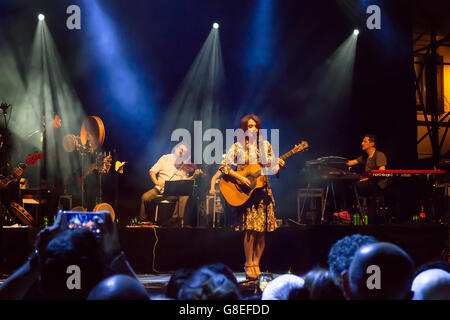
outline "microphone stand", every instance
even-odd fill
[[[0,149],[4,148],[5,146],[5,150],[1,152],[0,165],[0,173],[3,173],[4,168],[9,166],[8,156],[9,152],[9,146],[8,137],[9,135],[7,130],[8,126],[8,122],[6,117],[7,115],[7,109],[12,106],[11,105],[6,103],[1,103],[0,106],[4,120],[4,128],[0,133]]]
[[[7,130],[8,124],[6,117],[7,115],[7,109],[12,106],[11,105],[6,103],[1,103],[0,106],[1,111],[2,109],[3,118],[4,116],[5,131]]]

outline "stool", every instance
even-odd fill
[[[376,202],[375,203],[375,220],[378,217],[382,217],[387,223],[389,219],[390,221],[389,213],[389,209],[385,204],[385,198],[383,194],[381,194],[377,193],[377,194],[369,196],[361,196],[359,197],[361,205],[361,211],[363,215],[367,215],[368,217],[368,203],[367,205],[368,200]],[[373,221],[369,221],[369,223],[373,224],[375,222]]]
[[[325,199],[324,192],[323,188],[301,188],[297,190],[297,222],[301,223],[302,219],[303,211],[307,198],[315,199],[319,199],[320,197],[321,208],[323,208],[325,204],[324,203]],[[304,199],[303,208],[301,205],[301,201],[302,197]]]
[[[158,217],[159,205],[162,204],[174,204],[178,201],[178,197],[174,196],[169,196],[157,195],[155,199],[152,201],[155,201],[156,205],[154,222],[157,223],[158,223]],[[172,217],[170,217],[166,220],[168,220]]]
[[[217,213],[221,213],[224,214],[224,209],[223,209],[221,200],[217,192],[213,195],[206,195],[206,213],[208,216],[212,216],[212,227],[215,228],[216,224]]]
[[[216,212],[216,194],[212,195],[206,195],[206,213],[209,217],[210,216],[212,215],[213,219],[212,225],[214,229],[215,228]],[[211,209],[212,207],[212,211],[211,213]],[[209,222],[208,223],[209,225]]]

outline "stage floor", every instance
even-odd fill
[[[162,273],[160,274],[137,274],[138,279],[146,289],[149,295],[152,300],[167,300],[165,295],[168,283],[172,274],[173,273]],[[254,295],[254,286],[244,286],[241,284],[240,287],[240,292],[245,296],[249,296]],[[245,273],[244,272],[240,273],[234,273],[236,278],[239,283],[245,282]],[[0,277],[0,285],[6,280],[9,274],[2,274]],[[273,276],[275,277],[278,275],[274,274]]]
[[[266,246],[260,265],[263,272],[281,273],[292,272],[298,274],[304,274],[315,266],[327,267],[327,259],[328,251],[335,242],[345,236],[356,233],[372,235],[378,240],[394,243],[404,249],[412,258],[418,266],[428,261],[442,259],[444,254],[448,254],[449,228],[443,225],[400,225],[390,224],[388,225],[361,226],[341,225],[312,225],[281,227],[267,235]],[[243,249],[243,233],[223,228],[144,228],[146,227],[119,228],[120,242],[130,264],[138,274],[168,274],[180,268],[196,268],[206,264],[222,262],[238,273],[242,273],[245,259]],[[9,274],[23,263],[31,251],[37,230],[33,228],[2,228],[0,237],[1,259],[1,273]]]

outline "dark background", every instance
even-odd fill
[[[122,159],[129,162],[125,175],[120,178],[120,215],[125,221],[137,213],[140,195],[152,186],[147,171],[162,153],[150,151],[151,157],[143,161],[139,155],[148,154],[160,121],[208,34],[212,23],[216,21],[220,23],[220,36],[225,75],[225,96],[220,113],[222,125],[227,128],[237,128],[236,120],[245,114],[235,114],[252,85],[249,81],[265,81],[263,100],[246,111],[261,115],[263,128],[280,128],[280,153],[284,153],[301,140],[306,140],[312,145],[309,152],[290,158],[280,180],[272,179],[278,218],[296,217],[296,189],[304,184],[301,173],[305,161],[322,156],[334,155],[355,158],[360,155],[360,143],[365,133],[372,132],[379,137],[380,147],[389,157],[388,167],[401,169],[416,168],[416,116],[413,81],[413,62],[410,2],[405,0],[389,1],[302,1],[296,0],[274,1],[272,40],[273,50],[265,70],[249,70],[249,39],[258,31],[252,30],[252,20],[258,1],[220,1],[198,0],[154,1],[95,1],[108,17],[130,70],[138,75],[140,94],[148,104],[136,106],[137,110],[147,110],[140,116],[122,109],[119,102],[114,100],[105,84],[105,74],[94,48],[95,21],[89,18],[89,6],[87,1],[44,1],[6,0],[0,4],[0,27],[7,36],[19,62],[19,70],[24,72],[37,21],[36,14],[42,12],[79,98],[87,114],[101,116],[106,128],[105,150],[117,149]],[[352,32],[355,27],[361,30],[357,44],[352,92],[349,103],[318,107],[310,102],[313,97],[296,93],[310,90],[310,76]],[[378,4],[382,11],[382,30],[368,30],[365,26],[367,15],[364,9],[371,4]],[[80,5],[82,17],[82,30],[68,30],[66,26],[66,7],[72,4]],[[169,141],[163,153],[169,152],[172,145]],[[350,10],[344,4],[350,5],[354,10]]]

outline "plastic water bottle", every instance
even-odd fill
[[[360,216],[359,214],[355,214],[353,217],[353,225],[355,226],[359,226],[360,224]]]

